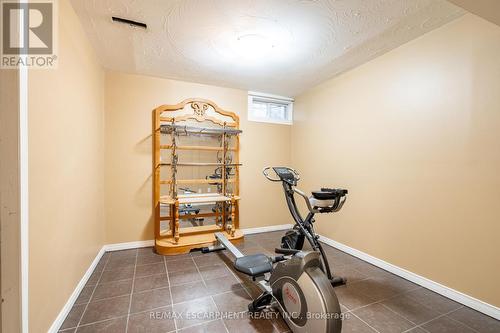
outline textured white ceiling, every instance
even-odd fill
[[[462,15],[465,11],[443,0],[100,0],[72,0],[73,5],[104,67],[115,70],[232,87],[290,96],[294,96],[323,81],[367,61]],[[264,51],[250,56],[241,51],[238,37],[254,34],[265,38]],[[112,22],[111,15],[143,22],[149,26],[147,30]]]

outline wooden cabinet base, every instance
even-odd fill
[[[155,249],[157,253],[164,255],[173,255],[189,253],[193,249],[197,249],[208,246],[214,245],[216,241],[214,233],[206,233],[204,234],[199,234],[187,235],[180,237],[178,242],[176,243],[173,237],[169,236],[156,239],[155,244]],[[242,230],[235,230],[233,237],[225,231],[224,234],[227,238],[227,239],[236,244],[243,241],[244,236]]]

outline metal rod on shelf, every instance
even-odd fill
[[[221,147],[201,146],[181,146],[177,145],[176,148],[178,150],[197,150],[216,151],[221,151],[224,149]],[[172,149],[172,146],[170,145],[160,145],[160,149]],[[233,148],[229,148],[228,151],[235,151],[235,149]]]
[[[173,118],[172,121],[172,127],[173,129],[171,133],[172,146],[171,155],[171,170],[172,174],[171,193],[171,197],[175,199],[177,198],[177,185],[176,180],[177,166],[178,158],[176,150],[176,129],[174,125],[175,123],[175,118]],[[163,163],[159,164],[162,165]]]
[[[227,147],[226,142],[226,133],[227,132],[223,131],[223,133],[221,143],[223,149],[222,164],[221,176],[222,184],[222,195],[226,196],[226,152]],[[226,202],[222,202],[221,208],[222,210],[222,230],[224,230],[227,223],[226,204]],[[226,122],[224,122],[223,129],[223,130],[227,129],[226,128]]]
[[[176,182],[178,184],[222,184],[222,180],[220,179],[177,179]],[[160,184],[172,184],[172,180],[160,180]],[[237,180],[233,178],[234,179],[228,179],[227,182],[229,183],[233,183]]]
[[[226,162],[227,152],[227,139],[225,131],[222,136],[222,142],[221,142],[223,149],[223,153],[222,164],[223,162],[222,169],[222,193],[225,197],[226,195],[226,170],[226,166],[227,160]],[[226,122],[224,122],[223,129],[227,128],[226,127]]]
[[[176,166],[222,166],[225,164],[223,163],[219,163],[209,162],[203,163],[205,162],[178,162],[177,161]],[[229,166],[240,166],[243,164],[239,163],[227,163],[224,165]],[[159,166],[168,166],[172,165],[172,163],[159,163]]]
[[[171,191],[171,198],[177,199],[177,185],[176,181],[177,165],[178,158],[176,150],[176,137],[175,118],[172,118],[172,122],[171,141],[172,145],[171,156],[171,172],[172,176]],[[175,201],[174,205],[170,205],[171,215],[172,215],[171,226],[172,234],[176,243],[178,242],[179,236],[178,232],[179,224],[179,206],[178,201]]]

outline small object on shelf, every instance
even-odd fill
[[[244,238],[239,226],[239,158],[239,136],[242,132],[239,128],[239,119],[236,114],[222,110],[212,101],[201,99],[187,99],[176,105],[163,105],[153,110],[153,199],[155,234],[155,248],[157,252],[166,255],[171,255],[188,252],[192,249],[208,246],[215,242],[214,232],[223,232],[230,241],[237,242]],[[203,143],[212,142],[212,145],[192,144],[195,139]],[[189,189],[177,187],[181,184],[189,184]],[[206,167],[216,167],[208,172]],[[181,144],[184,140],[188,140],[189,144]],[[214,161],[206,160],[213,156]],[[193,177],[197,172],[203,174]],[[193,178],[186,178],[187,174]]]

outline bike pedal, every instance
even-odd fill
[[[335,277],[330,280],[330,281],[333,287],[336,287],[344,285],[347,283],[347,279],[345,278],[339,277]]]

